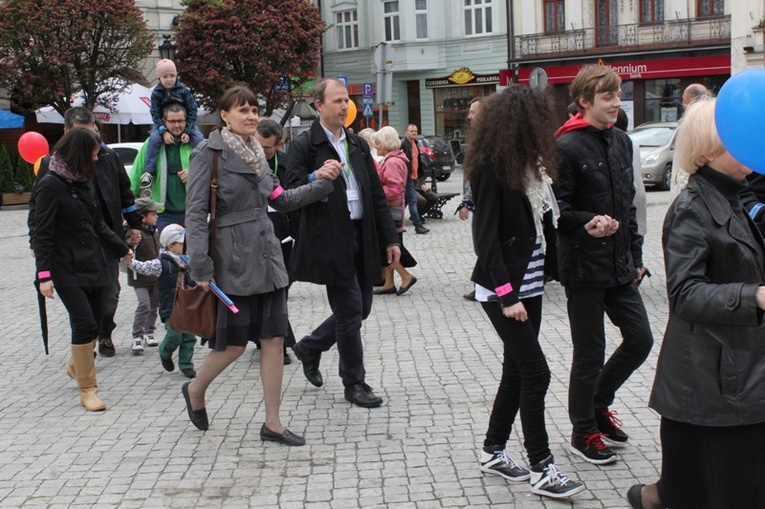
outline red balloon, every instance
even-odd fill
[[[31,131],[24,134],[19,138],[18,145],[18,150],[21,157],[27,162],[31,164],[35,163],[40,158],[48,154],[49,150],[49,144],[43,135],[37,132],[31,132]]]

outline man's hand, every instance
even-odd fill
[[[175,143],[175,139],[173,136],[169,131],[165,131],[162,136],[165,144],[171,145]]]
[[[132,249],[130,249],[127,254],[123,256],[122,261],[125,265],[129,265],[133,260],[134,256]]]
[[[600,215],[595,217],[584,226],[587,233],[594,238],[603,238],[614,234],[619,229],[619,222],[607,215]]]
[[[759,286],[756,292],[756,304],[759,309],[765,310],[765,286]]]
[[[507,318],[513,319],[519,321],[524,322],[528,320],[528,316],[525,307],[522,302],[520,302],[508,307],[502,307],[503,315]]]
[[[45,297],[50,299],[54,299],[54,285],[52,280],[40,283],[40,293]]]
[[[425,183],[423,183],[420,187],[420,189],[424,192],[426,192],[430,190],[429,186]]]
[[[190,139],[190,138],[188,134],[184,132],[181,136],[180,138],[180,142],[184,144],[189,143]]]
[[[329,160],[325,161],[323,165],[318,169],[313,172],[315,179],[320,179],[335,180],[340,174],[343,170],[344,166],[340,161],[333,160]]]
[[[187,182],[188,176],[188,170],[179,170],[177,174],[181,181],[181,182],[185,184]]]
[[[636,268],[636,283],[639,285],[646,273],[646,269],[643,267],[640,267]]]
[[[470,212],[470,211],[467,206],[460,208],[458,212],[458,216],[460,220],[464,221],[468,219]]]
[[[396,264],[400,262],[401,251],[398,245],[387,246],[386,251],[388,267]]]

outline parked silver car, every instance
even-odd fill
[[[629,133],[629,135],[635,146],[639,146],[641,163],[641,169],[644,185],[654,185],[659,190],[669,190],[672,174],[672,164],[674,152],[674,147],[678,124],[677,122],[650,122],[642,124]]]

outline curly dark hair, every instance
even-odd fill
[[[489,97],[483,103],[468,132],[467,139],[468,148],[464,164],[467,179],[477,167],[488,167],[492,169],[499,180],[511,189],[524,191],[528,188],[529,178],[539,178],[536,165],[541,163],[550,177],[554,179],[556,175],[556,151],[553,136],[555,128],[549,96],[540,89],[515,84]]]

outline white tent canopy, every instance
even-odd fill
[[[153,124],[150,112],[151,96],[153,88],[148,88],[136,83],[131,83],[125,90],[116,96],[116,100],[109,108],[99,105],[94,108],[94,115],[101,123],[125,125],[132,123],[136,125],[149,125]],[[38,123],[49,123],[64,124],[63,118],[51,105],[36,110],[36,118]],[[216,113],[212,113],[200,107],[198,111],[198,117],[197,124],[204,125],[214,125],[218,123],[218,117]],[[81,106],[83,102],[82,94],[77,93],[72,102],[73,106]]]

